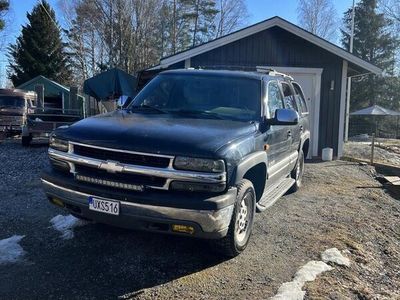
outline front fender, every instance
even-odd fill
[[[235,170],[233,174],[231,182],[233,186],[243,179],[244,175],[253,167],[259,164],[265,164],[265,168],[267,168],[268,164],[268,160],[267,153],[264,151],[257,151],[246,156],[240,161]]]

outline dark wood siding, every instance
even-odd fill
[[[253,67],[260,65],[264,65],[284,67],[323,68],[321,81],[320,124],[319,129],[319,153],[321,153],[321,148],[330,147],[334,148],[334,155],[337,156],[338,144],[341,87],[342,59],[335,55],[279,27],[274,27],[269,29],[209,51],[191,58],[191,66],[196,68],[201,67],[220,67],[224,66]],[[334,89],[331,91],[331,81],[334,80]]]

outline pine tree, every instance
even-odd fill
[[[23,26],[21,35],[17,39],[16,43],[9,47],[9,76],[15,87],[39,75],[42,75],[50,79],[64,84],[68,84],[70,79],[70,72],[68,68],[68,57],[64,50],[64,45],[61,38],[61,31],[59,26],[55,20],[55,12],[46,1],[40,1],[33,9],[31,13],[27,13],[28,24]]]
[[[5,0],[0,0],[0,31],[4,29],[5,23],[2,17],[3,17],[6,12],[8,11],[9,7],[9,2]]]
[[[354,42],[353,53],[357,56],[383,69],[386,75],[393,76],[395,61],[395,50],[398,45],[398,41],[391,33],[389,29],[391,22],[386,19],[384,15],[377,12],[377,0],[362,0],[355,6],[355,19]],[[353,80],[351,95],[351,110],[354,110],[376,104],[387,105],[393,107],[390,99],[384,87],[387,86],[385,82],[387,77],[382,77],[370,74],[355,78]],[[351,8],[344,15],[343,21],[346,30],[342,30],[342,43],[345,48],[349,50],[349,42],[350,38],[349,34],[351,26]]]

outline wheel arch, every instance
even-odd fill
[[[253,185],[256,193],[256,200],[258,201],[262,196],[265,186],[267,174],[267,155],[264,151],[260,151],[245,157],[239,164],[236,169],[235,179],[234,182],[235,184],[239,183],[242,179],[246,179],[250,181]]]

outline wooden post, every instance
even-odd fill
[[[375,133],[373,133],[372,136],[371,152],[371,165],[375,164],[374,163],[374,156],[375,140]]]
[[[68,102],[67,112],[69,109],[69,113],[73,113],[70,111],[73,109],[80,109],[80,110],[82,114],[82,108],[81,103],[78,103],[78,87],[72,86],[71,88],[70,86],[69,104]]]

